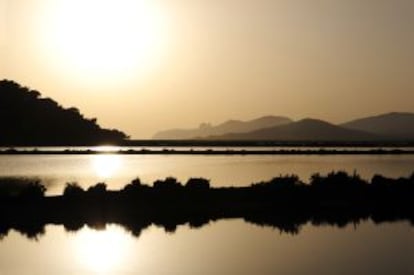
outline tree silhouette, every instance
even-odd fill
[[[73,107],[65,109],[52,99],[48,98],[40,98],[41,94],[37,91],[21,86],[17,83],[9,80],[0,80],[0,145],[7,146],[30,145],[89,145],[105,143],[118,143],[128,138],[124,133],[118,130],[101,128],[97,123],[96,118],[88,119],[83,116],[77,108]]]

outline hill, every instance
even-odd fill
[[[216,126],[212,126],[209,124],[201,124],[199,128],[193,129],[173,129],[159,132],[154,135],[152,139],[191,139],[204,137],[213,136],[223,135],[231,133],[245,133],[253,131],[260,129],[265,128],[287,124],[292,122],[292,120],[286,117],[278,116],[265,116],[260,118],[248,121],[233,120],[229,120],[223,123]]]
[[[223,140],[221,139],[230,140],[264,140],[287,141],[342,141],[346,142],[351,141],[368,141],[379,140],[382,138],[373,134],[357,130],[346,129],[321,120],[313,119],[305,119],[284,125],[262,129],[246,133],[234,133],[225,135],[208,137],[212,139]]]
[[[64,108],[50,98],[42,98],[40,92],[20,86],[18,83],[8,80],[0,80],[0,146],[20,146],[43,145],[91,145],[107,143],[116,143],[128,138],[123,132],[113,129],[104,129],[99,126],[96,119],[88,119],[83,116],[77,108]]]
[[[388,137],[392,139],[403,140],[410,140],[414,139],[414,113],[405,113],[394,112],[355,120],[343,124],[340,126],[350,129],[357,130],[361,130],[375,134],[384,136]]]

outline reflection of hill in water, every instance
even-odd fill
[[[248,187],[228,188],[210,188],[208,180],[202,179],[190,179],[185,186],[171,178],[155,182],[153,187],[143,184],[137,179],[119,191],[108,191],[105,184],[98,184],[85,191],[75,184],[68,185],[62,196],[52,197],[44,197],[44,187],[37,182],[25,181],[26,187],[22,187],[22,183],[10,193],[0,190],[0,236],[5,237],[12,228],[30,238],[36,238],[45,232],[44,227],[49,224],[63,225],[67,231],[77,231],[85,225],[98,229],[104,229],[106,224],[119,224],[138,237],[142,231],[151,225],[161,226],[168,232],[174,232],[178,225],[188,224],[192,228],[198,228],[218,219],[242,218],[247,222],[263,226],[273,227],[283,233],[298,234],[302,226],[309,222],[315,226],[324,225],[343,227],[349,224],[357,224],[368,219],[376,223],[405,220],[414,225],[414,203],[411,198],[414,193],[414,175],[408,178],[392,179],[376,176],[369,183],[354,175],[350,176],[342,172],[336,172],[326,176],[314,175],[309,184],[304,184],[295,176],[287,176],[275,178],[270,181],[254,184]]]

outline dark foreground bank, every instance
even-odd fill
[[[280,176],[268,181],[253,184],[247,187],[211,188],[207,179],[191,178],[184,186],[173,178],[155,181],[152,187],[142,183],[137,178],[121,190],[115,191],[108,190],[103,182],[84,190],[75,183],[67,184],[62,196],[44,197],[46,189],[39,181],[23,179],[0,179],[0,236],[5,236],[12,228],[31,238],[35,238],[43,233],[46,224],[60,224],[70,231],[76,231],[86,225],[99,229],[110,223],[120,224],[136,236],[144,229],[152,224],[163,226],[167,231],[174,232],[178,225],[187,223],[193,227],[200,227],[212,221],[230,218],[241,218],[248,222],[277,228],[281,231],[294,234],[299,232],[301,226],[309,222],[315,225],[325,224],[343,226],[369,219],[375,222],[405,220],[414,225],[414,174],[407,178],[392,179],[377,175],[369,183],[356,175],[349,175],[344,172],[333,172],[325,176],[314,174],[309,183],[303,183],[296,175]]]

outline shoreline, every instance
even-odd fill
[[[236,149],[217,150],[213,149],[187,149],[183,150],[179,149],[162,149],[158,150],[148,149],[134,150],[130,149],[124,150],[110,150],[106,151],[85,149],[87,150],[79,150],[69,149],[65,150],[31,149],[12,149],[0,150],[0,155],[84,155],[107,154],[130,155],[414,155],[414,150],[410,149],[385,149],[381,148],[362,150],[364,149],[287,149],[265,150],[243,149],[242,150]]]
[[[85,225],[98,228],[114,223],[123,226],[135,236],[139,236],[142,230],[153,224],[164,227],[167,232],[174,232],[179,224],[187,224],[196,228],[221,219],[239,218],[254,224],[276,228],[285,233],[298,234],[302,226],[309,222],[318,225],[326,224],[341,227],[351,223],[356,224],[362,221],[370,220],[376,223],[386,222],[407,221],[414,227],[414,172],[410,177],[393,179],[377,175],[369,182],[360,178],[357,174],[349,175],[344,172],[332,172],[325,176],[315,174],[307,184],[294,175],[280,176],[267,181],[252,184],[246,187],[211,187],[209,180],[201,178],[190,178],[184,186],[173,177],[155,181],[152,186],[144,184],[137,178],[119,190],[107,190],[105,183],[99,183],[85,190],[75,183],[67,185],[62,195],[52,196],[44,196],[46,189],[39,181],[25,183],[19,193],[11,195],[1,194],[0,207],[0,239],[13,229],[21,232],[30,238],[36,238],[44,232],[44,227],[49,224],[63,225],[67,231],[77,231]],[[14,183],[19,185],[19,179]]]

